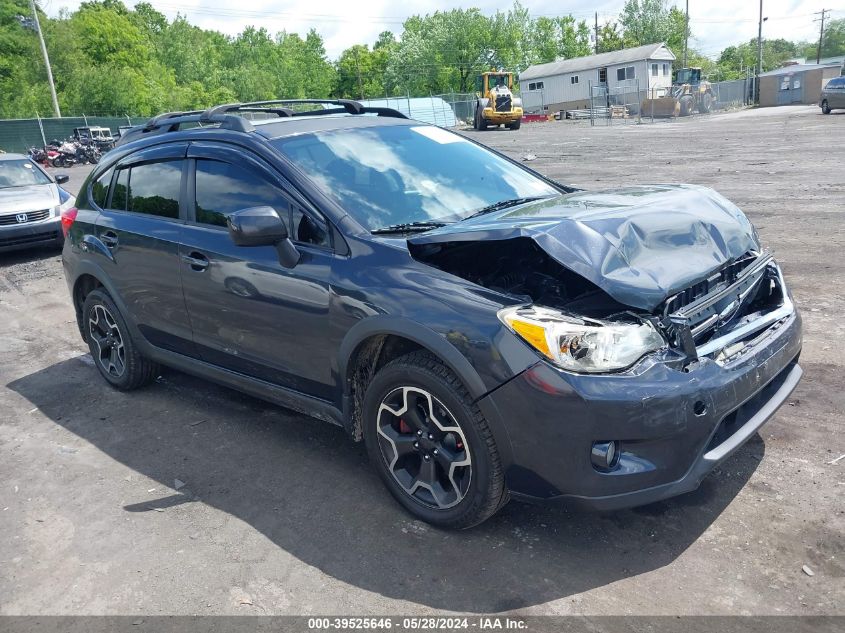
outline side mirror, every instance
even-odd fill
[[[69,180],[69,176],[64,174],[59,174],[55,176],[55,182],[58,184],[63,184],[68,182]]]
[[[286,226],[274,208],[267,206],[261,206],[239,210],[228,215],[227,221],[228,231],[233,242],[239,246],[275,246],[278,252],[280,264],[288,268],[292,268],[298,263],[300,255],[296,248],[289,238]]]

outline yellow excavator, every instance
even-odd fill
[[[481,73],[476,80],[476,105],[474,115],[473,127],[478,130],[485,130],[489,127],[498,127],[501,123],[512,130],[519,130],[523,114],[522,102],[520,98],[513,96],[513,73],[493,71]]]
[[[707,113],[711,111],[715,104],[711,83],[701,76],[701,68],[684,68],[677,71],[672,86],[668,88],[665,96],[644,99],[641,105],[641,116],[670,117],[687,116],[696,111],[700,113]]]

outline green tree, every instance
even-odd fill
[[[749,73],[754,74],[757,64],[757,42],[756,38],[739,45],[726,47],[720,54],[717,63],[717,67],[720,79],[737,79],[745,77]],[[795,56],[798,52],[796,45],[792,42],[782,39],[774,39],[770,40],[763,40],[763,72],[780,67],[788,59]]]
[[[625,47],[624,38],[619,25],[617,22],[607,21],[600,27],[598,37],[598,53],[617,51]]]
[[[618,21],[622,30],[625,47],[631,47],[655,43],[665,42],[677,57],[682,57],[686,23],[683,12],[668,4],[668,0],[626,0]]]

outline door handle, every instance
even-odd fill
[[[110,249],[116,247],[118,243],[118,235],[114,232],[109,230],[104,232],[100,236],[100,241],[104,244]]]
[[[191,269],[198,272],[201,272],[208,268],[210,262],[205,256],[195,251],[187,255],[182,255],[182,260],[190,265]]]

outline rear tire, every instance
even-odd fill
[[[821,105],[821,109],[823,114],[829,114],[831,113],[831,109],[829,105],[827,100],[823,100]]]
[[[142,356],[132,338],[125,321],[111,297],[101,290],[93,290],[86,298],[82,309],[84,335],[96,367],[105,380],[118,390],[125,391],[136,389],[153,381],[158,373],[158,366]]]
[[[683,117],[689,116],[692,112],[694,103],[693,98],[689,96],[685,96],[680,99],[680,116]]]
[[[476,129],[480,131],[486,131],[488,126],[483,116],[480,108],[476,110],[476,119],[475,117],[476,125]]]
[[[417,518],[443,528],[464,529],[479,524],[491,516],[509,500],[501,461],[490,429],[483,415],[459,379],[431,353],[419,351],[395,359],[378,371],[366,391],[363,406],[363,433],[369,457],[386,487],[398,502]]]
[[[519,130],[521,126],[521,119],[518,119],[507,127],[511,130]]]
[[[708,113],[712,110],[713,106],[713,98],[710,93],[706,93],[702,97],[699,104],[699,111],[702,113]]]

